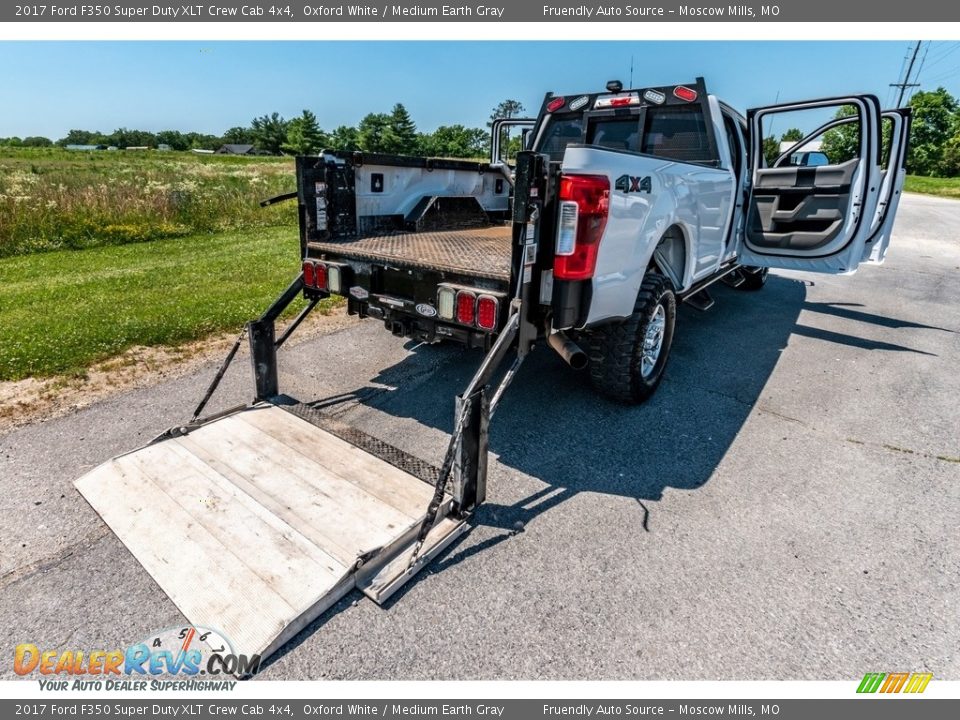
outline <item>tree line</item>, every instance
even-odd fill
[[[932,91],[921,91],[914,94],[909,103],[912,113],[912,122],[907,165],[907,172],[912,175],[943,177],[960,177],[960,102],[941,86]],[[841,125],[828,131],[821,136],[823,142],[821,150],[834,162],[842,161],[857,156],[859,152],[859,137],[857,124]],[[795,142],[802,140],[806,134],[796,128],[791,128],[781,135],[779,141],[773,135],[763,138],[763,154],[771,166],[780,154],[780,143],[788,141]],[[852,107],[846,106],[839,109],[836,115],[837,120],[854,113]],[[885,149],[889,142],[889,126],[884,122],[882,145]]]
[[[458,124],[438,127],[434,132],[420,132],[404,105],[397,102],[389,112],[369,113],[355,126],[342,125],[325,132],[321,127],[315,113],[306,109],[298,116],[288,119],[275,112],[254,118],[248,126],[231,127],[219,136],[200,133],[171,130],[156,132],[120,128],[109,134],[73,128],[66,136],[55,141],[40,136],[0,138],[0,145],[22,147],[45,147],[75,145],[98,145],[118,147],[156,147],[163,145],[178,151],[197,149],[214,150],[225,144],[251,144],[261,153],[273,155],[289,154],[298,155],[312,154],[324,149],[465,158],[484,157],[489,151],[489,131]],[[515,117],[523,113],[523,105],[515,100],[506,100],[492,110],[488,128],[496,118]],[[509,138],[514,152],[519,149],[519,137]]]

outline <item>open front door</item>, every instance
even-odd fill
[[[896,204],[888,202],[881,217],[877,218],[883,182],[881,144],[881,111],[877,99],[871,95],[853,95],[753,109],[748,112],[750,135],[750,178],[747,217],[740,243],[739,262],[744,265],[841,274],[854,272],[860,262],[871,256],[866,243],[892,224]],[[889,182],[889,192],[899,188],[901,180]],[[771,138],[783,137],[782,141],[772,146]],[[805,134],[801,127],[817,129]]]

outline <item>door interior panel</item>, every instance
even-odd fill
[[[799,166],[757,169],[753,194],[753,201],[746,229],[748,243],[759,248],[772,248],[802,250],[814,250],[826,246],[842,232],[851,200],[851,183],[860,161],[856,158],[841,164],[824,166]]]

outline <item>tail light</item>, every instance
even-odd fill
[[[303,277],[303,281],[306,286],[312,288],[316,287],[316,276],[314,263],[309,261],[304,261],[302,267]]]
[[[327,266],[322,263],[315,263],[314,269],[315,273],[315,283],[314,287],[319,290],[328,290],[328,279]]]
[[[696,100],[698,96],[697,92],[695,90],[682,86],[675,87],[673,92],[674,96],[687,102],[692,102]]]
[[[491,331],[496,329],[499,303],[496,298],[486,295],[482,295],[477,299],[476,322],[477,327],[483,330]]]
[[[554,112],[558,110],[564,106],[565,102],[565,97],[556,97],[549,102],[546,107],[548,112]]]
[[[457,294],[456,303],[456,320],[460,323],[469,325],[473,325],[475,320],[476,297],[473,293],[465,291],[461,291]]]
[[[455,318],[456,292],[452,287],[440,287],[438,290],[437,308],[439,317],[445,320],[452,320]]]
[[[584,280],[592,277],[595,270],[599,245],[607,220],[609,209],[610,185],[608,177],[596,175],[566,175],[561,177],[559,193],[559,213],[554,274],[557,279],[568,280]]]

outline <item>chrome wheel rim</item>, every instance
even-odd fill
[[[648,323],[644,337],[641,360],[641,374],[646,379],[652,375],[662,350],[664,334],[666,323],[666,313],[663,304],[658,304]]]

